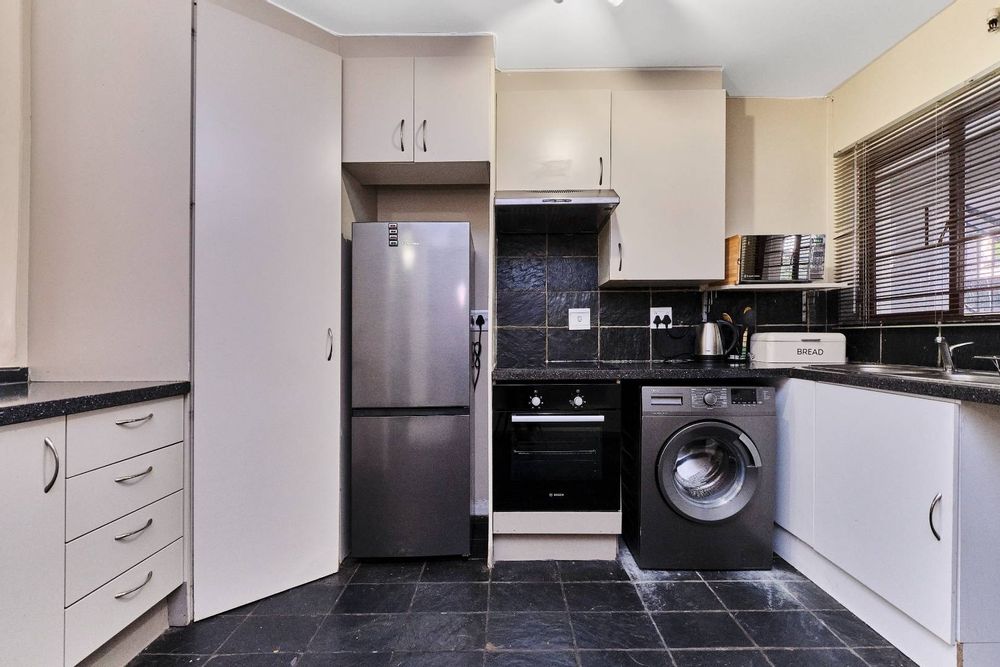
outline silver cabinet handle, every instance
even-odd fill
[[[328,349],[326,357],[327,362],[332,360],[334,348],[334,340],[332,328],[328,328],[327,333],[327,337]]]
[[[153,466],[149,466],[147,469],[141,472],[137,473],[116,478],[113,480],[117,483],[122,483],[130,481],[139,478],[143,477],[149,474],[153,471]]]
[[[400,125],[400,136],[401,152],[405,152],[404,133],[405,123],[405,119],[402,119]]]
[[[152,578],[154,572],[149,571],[145,579],[142,583],[135,587],[126,591],[119,593],[115,594],[114,597],[116,599],[120,599],[130,595],[138,591],[148,584]]]
[[[150,420],[155,416],[152,412],[147,415],[142,417],[115,421],[115,424],[122,427],[134,424],[144,423]]]
[[[599,180],[599,186],[603,186],[603,181],[604,167],[603,156],[599,156],[600,171]]]
[[[60,466],[60,461],[59,456],[50,438],[46,437],[43,441],[44,445],[53,455],[55,462],[55,469],[51,478],[45,485],[43,489],[43,493],[48,494],[55,484],[58,478]]]
[[[620,242],[616,245],[618,245],[619,255],[619,264],[618,271],[621,272],[622,270],[623,264],[623,260],[622,243]]]
[[[425,119],[422,123],[422,134],[423,152],[427,152],[426,132],[427,130],[427,120]]]
[[[934,522],[933,512],[942,499],[942,494],[938,493],[931,502],[929,509],[928,518],[931,532],[937,541],[941,541],[941,537],[936,528]]]
[[[114,539],[116,541],[122,541],[139,534],[143,532],[150,527],[153,523],[153,518],[149,518],[146,523],[146,524],[137,529],[115,536]]]

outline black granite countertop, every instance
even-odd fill
[[[186,394],[190,391],[190,382],[35,382],[0,384],[0,426],[49,418]]]
[[[492,380],[497,383],[528,382],[583,382],[606,381],[689,382],[761,382],[772,384],[783,378],[794,378],[880,390],[979,403],[1000,405],[1000,384],[961,382],[946,379],[905,377],[899,375],[866,373],[848,364],[836,370],[826,370],[815,367],[777,368],[755,368],[743,365],[653,362],[625,364],[590,363],[574,364],[563,363],[531,368],[495,368]]]

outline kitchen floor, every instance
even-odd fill
[[[788,564],[776,558],[773,570],[760,572],[639,571],[625,549],[617,561],[499,562],[490,574],[483,561],[441,560],[414,562],[346,563],[338,574],[184,628],[172,629],[148,647],[131,665],[164,667],[177,665],[244,666],[340,666],[375,667],[430,666],[451,667],[674,666],[678,667],[899,666],[915,664]]]

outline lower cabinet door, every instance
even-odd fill
[[[163,599],[183,582],[183,539],[179,539],[133,567],[65,610],[65,649],[67,665],[75,665]]]
[[[815,466],[815,548],[824,556],[949,644],[954,636],[954,572],[958,403],[821,383],[816,385]]]

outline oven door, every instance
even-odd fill
[[[497,511],[617,511],[620,506],[619,476],[620,418],[617,412],[585,414],[534,414],[502,413],[497,415],[494,445],[494,506]]]

